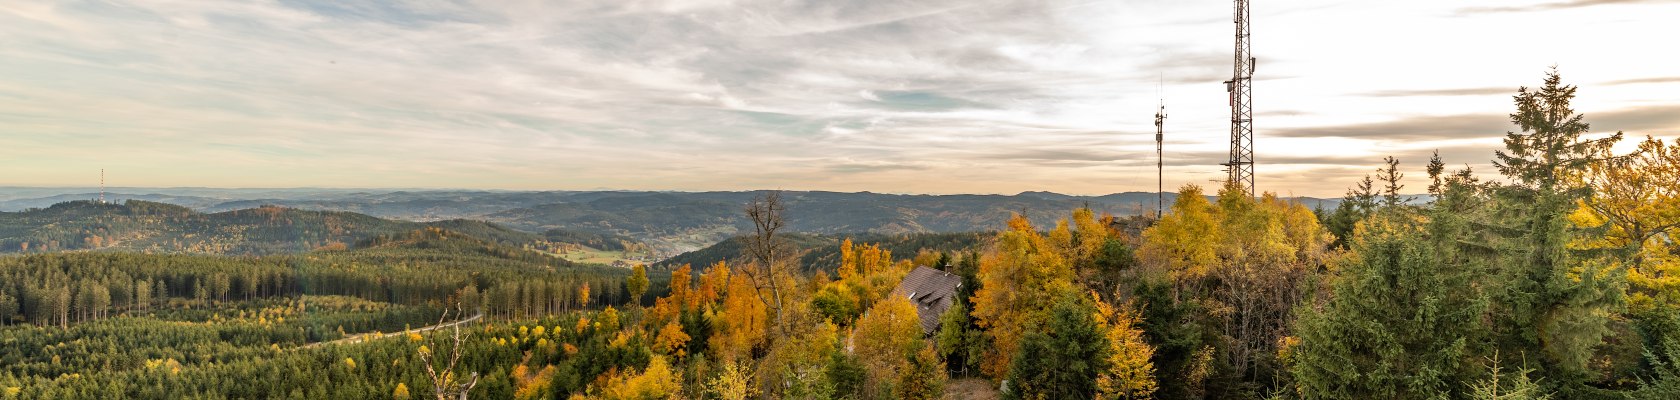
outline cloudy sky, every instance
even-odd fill
[[[1230,119],[1223,83],[1231,72],[1232,4],[1215,0],[1014,1],[669,0],[344,2],[333,0],[234,1],[44,2],[25,0],[0,3],[0,185],[88,187],[105,167],[114,185],[135,186],[724,190],[769,188],[910,193],[1013,193],[1025,190],[1094,194],[1155,189],[1153,115],[1159,97],[1168,105],[1166,186],[1221,179]],[[1421,163],[1437,148],[1450,164],[1485,167],[1506,130],[1516,88],[1537,85],[1552,64],[1581,89],[1575,104],[1596,130],[1680,137],[1680,56],[1671,40],[1680,2],[1627,0],[1439,1],[1254,1],[1258,187],[1295,195],[1337,196],[1389,154],[1397,156],[1421,178]]]

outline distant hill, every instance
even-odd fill
[[[444,230],[474,240],[512,248],[543,245],[554,242],[550,237],[566,238],[558,232],[546,236],[512,229],[482,221],[457,219],[422,223],[384,219],[357,213],[334,211],[314,211],[272,206],[204,214],[182,206],[129,199],[121,204],[86,201],[63,202],[49,207],[15,212],[0,212],[0,252],[26,252],[115,249],[154,252],[179,252],[246,255],[293,253],[322,249],[345,248],[382,237],[394,237],[425,229]]]
[[[862,192],[857,193],[784,191],[788,232],[819,234],[859,233],[894,234],[990,231],[1002,228],[1012,213],[1024,212],[1037,223],[1048,224],[1066,217],[1071,210],[1088,206],[1099,212],[1130,216],[1154,205],[1155,194],[1119,194],[1102,197],[1071,196],[1033,191],[1017,195],[903,195]],[[555,228],[624,235],[649,243],[666,255],[696,250],[751,229],[741,206],[760,192],[709,192],[687,193],[644,192],[594,192],[574,198],[578,201],[514,209],[491,214],[482,218],[532,232]],[[1170,203],[1177,195],[1166,196]]]
[[[760,192],[540,191],[317,189],[114,188],[113,193],[149,193],[140,196],[108,194],[107,198],[129,198],[181,205],[198,212],[215,213],[252,209],[271,204],[291,209],[357,213],[378,218],[449,224],[451,220],[483,220],[524,232],[536,233],[557,230],[595,235],[599,238],[577,238],[610,247],[623,238],[645,243],[658,255],[669,256],[703,248],[748,229],[741,206]],[[848,233],[898,234],[985,231],[999,230],[1011,213],[1023,212],[1036,223],[1047,226],[1077,207],[1088,206],[1099,212],[1125,216],[1154,211],[1157,193],[1129,192],[1095,196],[1080,196],[1038,191],[1007,195],[907,195],[864,192],[786,191],[788,232],[821,234]],[[87,189],[6,188],[0,196],[0,210],[23,205],[36,205],[55,200],[90,198]],[[1309,207],[1334,208],[1340,199],[1297,198]],[[311,233],[305,241],[343,240]],[[46,238],[69,244],[74,235],[64,234]],[[1163,195],[1168,204],[1176,200],[1174,192]]]
[[[352,251],[361,256],[384,254],[396,254],[400,256],[411,256],[418,252],[428,252],[450,256],[473,255],[554,267],[571,267],[575,264],[562,258],[549,256],[520,246],[435,226],[429,226],[424,228],[399,233],[378,235],[358,242]]]
[[[147,194],[112,193],[105,193],[105,199],[110,203],[123,203],[129,200],[139,200],[177,205],[199,210],[203,210],[226,201],[222,199],[207,197],[180,195],[172,195],[151,193]],[[11,199],[0,199],[0,211],[20,211],[35,208],[44,208],[64,202],[95,200],[100,197],[100,192],[93,192],[58,194],[40,197],[34,197]]]

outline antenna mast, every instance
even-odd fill
[[[100,182],[101,188],[99,203],[103,204],[106,203],[105,198],[105,169],[101,168]]]
[[[1250,196],[1255,195],[1254,172],[1254,138],[1252,124],[1252,92],[1251,81],[1255,66],[1255,58],[1251,55],[1250,13],[1249,0],[1235,0],[1235,49],[1233,69],[1233,79],[1225,82],[1232,111],[1229,161],[1222,164],[1226,167],[1228,175],[1227,182],[1233,183],[1247,190]]]
[[[1164,212],[1164,176],[1163,139],[1163,130],[1164,122],[1167,116],[1165,112],[1164,103],[1164,99],[1158,98],[1158,111],[1155,117],[1155,125],[1157,128],[1155,139],[1157,146],[1158,192],[1157,211],[1156,218],[1160,218]]]

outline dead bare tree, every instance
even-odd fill
[[[423,346],[419,351],[420,358],[425,365],[428,376],[432,383],[437,400],[449,400],[453,398],[459,400],[466,400],[471,389],[478,383],[479,374],[475,371],[465,380],[457,380],[458,375],[455,371],[460,360],[464,341],[459,322],[452,325],[453,332],[452,337],[453,341],[446,364],[439,367],[434,366],[433,348],[440,347],[434,334],[432,340],[427,340],[431,347]],[[445,311],[438,323],[440,327],[447,318],[449,312]],[[456,315],[463,315],[458,304],[456,310]]]
[[[753,282],[759,299],[776,312],[776,323],[778,331],[785,333],[782,290],[780,280],[784,272],[782,256],[787,250],[786,245],[777,233],[785,224],[780,191],[768,191],[753,198],[744,209],[754,225],[754,234],[747,238],[746,251],[753,264],[742,270]],[[764,295],[765,288],[769,290],[769,296]]]

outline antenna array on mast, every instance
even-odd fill
[[[1235,49],[1232,80],[1225,82],[1232,112],[1229,161],[1223,164],[1227,170],[1227,181],[1243,187],[1251,195],[1255,194],[1254,173],[1254,137],[1252,125],[1252,77],[1255,67],[1255,59],[1251,53],[1250,28],[1249,24],[1250,12],[1248,0],[1235,0]]]
[[[1164,122],[1167,116],[1165,111],[1164,100],[1158,96],[1158,111],[1155,117],[1155,125],[1157,129],[1155,140],[1157,147],[1158,190],[1157,209],[1156,217],[1159,218],[1164,214],[1164,168],[1163,145],[1163,130]]]

